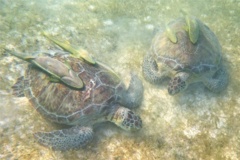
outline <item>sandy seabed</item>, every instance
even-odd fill
[[[185,159],[219,160],[223,159],[236,160],[240,157],[240,127],[239,123],[240,117],[240,100],[239,96],[240,90],[239,80],[240,58],[240,46],[239,42],[240,26],[240,0],[212,0],[207,2],[191,0],[156,0],[140,1],[134,0],[130,1],[124,0],[119,1],[115,0],[74,0],[70,2],[63,0],[58,1],[52,0],[31,1],[23,0],[0,0],[0,94],[0,159],[70,159],[129,160],[142,159],[146,160],[163,159]],[[35,131],[50,131],[59,127],[44,120],[33,108],[25,98],[17,98],[11,95],[11,87],[18,76],[23,75],[26,63],[10,56],[3,50],[7,45],[21,52],[32,54],[57,48],[41,35],[41,31],[45,31],[55,36],[85,48],[97,59],[112,67],[128,84],[130,77],[130,72],[135,71],[139,75],[143,82],[145,90],[143,103],[136,111],[141,117],[143,121],[143,129],[136,133],[128,133],[109,123],[103,124],[96,128],[94,140],[84,148],[77,150],[63,152],[53,151],[38,144],[32,136]],[[210,27],[216,34],[222,46],[225,59],[230,76],[230,82],[228,88],[220,94],[211,93],[201,84],[193,84],[183,93],[174,97],[167,94],[166,85],[158,86],[152,85],[145,81],[142,75],[141,66],[144,54],[148,51],[152,38],[157,31],[163,29],[166,23],[180,16],[180,9],[188,10],[188,12],[197,17]]]

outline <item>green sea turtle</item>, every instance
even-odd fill
[[[130,131],[135,131],[141,129],[142,125],[141,118],[130,110],[140,105],[143,95],[143,86],[141,81],[134,73],[127,90],[119,77],[109,68],[99,62],[92,63],[88,63],[84,60],[70,55],[71,54],[57,54],[53,56],[48,55],[35,57],[25,56],[13,52],[8,50],[8,52],[30,63],[23,77],[18,78],[17,82],[13,86],[14,94],[20,96],[26,96],[34,107],[42,116],[51,121],[56,123],[68,125],[70,127],[63,129],[50,132],[37,132],[34,135],[38,142],[55,150],[65,150],[77,148],[85,146],[93,137],[93,127],[98,123],[108,121],[112,122],[123,129]],[[82,81],[84,85],[78,88],[78,81]]]
[[[228,74],[223,64],[221,47],[217,38],[213,32],[204,24],[198,19],[189,15],[184,18],[180,18],[175,20],[168,24],[165,31],[162,31],[155,36],[153,40],[149,52],[145,56],[143,62],[143,74],[146,80],[150,82],[155,84],[160,83],[167,78],[171,78],[168,87],[168,91],[170,95],[176,94],[186,89],[189,84],[196,82],[202,82],[210,90],[214,92],[219,92],[226,88],[228,81]]]

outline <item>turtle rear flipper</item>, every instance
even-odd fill
[[[88,142],[92,140],[93,136],[93,132],[91,128],[87,127],[84,127],[77,126],[67,129],[58,130],[50,132],[38,132],[34,134],[35,137],[39,143],[45,146],[50,147],[54,150],[59,150],[63,151],[71,149],[75,149],[80,147],[84,147]]]
[[[220,92],[226,88],[229,82],[229,76],[226,69],[223,67],[222,67],[212,76],[214,77],[209,78],[205,78],[203,82],[206,87],[213,92],[217,93]]]
[[[24,93],[24,77],[22,76],[18,78],[16,83],[12,86],[13,91],[13,95],[17,96],[18,97],[24,97],[25,96]]]

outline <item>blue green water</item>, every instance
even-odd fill
[[[240,100],[239,96],[240,90],[239,80],[240,56],[240,46],[239,42],[240,28],[240,0],[211,0],[207,1],[183,0],[147,0],[140,1],[134,0],[130,1],[124,0],[74,0],[70,2],[65,0],[48,0],[34,1],[20,0],[16,1],[10,0],[0,0],[0,137],[0,159],[111,159],[123,160],[128,159],[185,159],[212,159],[216,160],[225,159],[236,160],[240,155]],[[21,52],[32,54],[38,52],[55,49],[56,47],[41,35],[41,31],[45,31],[59,38],[68,40],[70,43],[81,46],[97,59],[112,67],[124,80],[127,84],[130,79],[130,72],[135,71],[143,81],[145,90],[144,95],[144,100],[140,108],[135,110],[141,117],[143,121],[143,129],[136,133],[128,133],[113,125],[107,123],[96,129],[94,141],[85,148],[73,151],[61,152],[53,151],[38,144],[32,136],[35,131],[50,131],[59,127],[52,124],[43,119],[30,105],[26,98],[17,98],[11,95],[11,87],[18,76],[23,75],[26,63],[11,56],[4,51],[5,46]],[[221,44],[230,76],[230,82],[228,88],[220,94],[211,93],[200,84],[193,85],[181,95],[173,96],[168,95],[166,86],[154,86],[145,81],[142,75],[141,66],[143,58],[150,46],[151,40],[156,32],[164,28],[166,23],[181,16],[180,9],[186,10],[209,26],[217,36]]]

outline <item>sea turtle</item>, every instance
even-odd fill
[[[223,64],[221,47],[217,38],[213,32],[202,22],[198,19],[192,16],[186,16],[185,18],[181,17],[169,23],[164,31],[162,31],[155,36],[152,42],[149,52],[145,56],[143,62],[143,74],[146,80],[155,84],[160,83],[167,78],[171,78],[171,79],[168,85],[168,91],[170,95],[176,94],[186,89],[190,83],[201,82],[210,90],[214,92],[219,92],[226,88],[228,81],[228,74]]]
[[[38,142],[55,150],[66,150],[73,149],[85,146],[93,137],[93,127],[98,123],[108,121],[112,122],[123,129],[130,131],[136,131],[142,128],[142,123],[141,118],[130,110],[140,105],[143,95],[143,86],[141,81],[134,72],[127,90],[119,77],[110,68],[99,62],[93,63],[88,63],[84,60],[70,55],[71,54],[57,54],[53,56],[48,55],[38,56],[37,57],[27,56],[7,50],[8,52],[30,63],[25,73],[24,77],[19,77],[13,88],[14,94],[20,96],[26,96],[34,107],[42,116],[51,121],[56,123],[68,125],[67,128],[50,132],[37,132],[34,135]],[[83,86],[78,88],[71,84],[79,81],[83,81]],[[63,78],[68,80],[66,81],[62,81]]]

